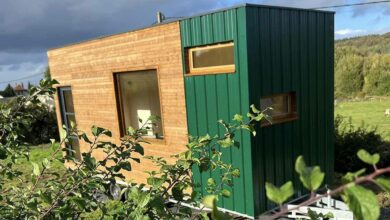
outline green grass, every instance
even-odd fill
[[[384,114],[385,110],[390,108],[390,97],[382,98],[369,101],[351,101],[338,103],[335,108],[335,115],[338,114],[348,118],[351,117],[352,123],[356,126],[364,126],[367,128],[377,128],[377,132],[386,140],[390,141],[390,117],[386,117]]]
[[[21,176],[22,182],[18,179],[14,179],[9,181],[4,185],[10,185],[23,184],[31,179],[32,170],[32,166],[31,162],[35,162],[36,163],[42,168],[42,167],[41,163],[44,158],[49,158],[51,155],[53,151],[51,149],[50,144],[42,144],[44,145],[32,146],[31,148],[29,161],[25,158],[18,159],[14,168],[16,170],[23,172],[23,175]],[[57,160],[54,160],[52,164],[50,165],[50,169],[51,171],[55,171],[60,173],[64,173],[65,171],[65,165]],[[61,158],[61,152],[59,152],[56,156],[56,158]]]

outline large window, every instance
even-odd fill
[[[76,124],[76,120],[75,116],[73,100],[71,88],[69,87],[59,87],[58,89],[58,93],[60,108],[62,123],[64,125],[69,129],[74,124]],[[65,145],[68,151],[67,150],[68,155],[72,155],[80,159],[80,148],[77,136],[70,136],[69,141]]]
[[[234,42],[228,42],[226,43],[222,43],[204,46],[195,47],[186,49],[188,61],[187,64],[188,65],[187,72],[189,74],[202,74],[225,73],[235,72],[234,53]]]
[[[138,129],[146,123],[150,116],[156,116],[161,119],[160,99],[159,94],[158,79],[156,70],[148,70],[144,71],[140,71],[121,73],[117,73],[115,76],[116,79],[117,95],[118,100],[121,131],[121,135],[125,135],[128,127],[132,127]],[[161,139],[163,138],[162,120],[158,120],[155,124],[148,124],[143,127],[149,127],[145,136]]]
[[[297,119],[298,115],[297,116],[296,101],[296,96],[295,92],[289,92],[291,93],[286,93],[274,95],[270,96],[262,97],[260,101],[261,110],[266,112],[265,113],[269,116],[271,116],[272,120],[271,119],[272,123],[279,123],[293,120]],[[271,124],[267,122],[263,122],[263,126],[269,125]]]

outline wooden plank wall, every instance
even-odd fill
[[[179,22],[174,22],[166,24],[102,38],[48,51],[49,64],[52,77],[60,82],[60,86],[71,86],[72,90],[77,125],[79,129],[89,133],[91,125],[95,125],[109,129],[114,133],[111,141],[118,143],[120,136],[113,75],[116,72],[120,72],[149,69],[157,69],[159,81],[164,134],[164,141],[156,141],[151,144],[144,146],[146,155],[167,157],[185,150],[185,145],[188,141],[186,112],[183,77]],[[143,171],[150,171],[152,164],[146,160],[142,160],[140,165],[133,164],[133,171],[124,173],[127,178],[140,182],[144,182],[147,175]],[[58,105],[58,101],[56,98],[57,116],[61,121]],[[105,154],[97,152],[94,156],[99,159]],[[86,149],[85,143],[81,143],[81,151]]]

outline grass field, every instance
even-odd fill
[[[356,126],[364,126],[368,128],[377,128],[378,133],[381,134],[384,139],[390,141],[390,117],[386,117],[384,114],[385,110],[390,108],[390,97],[386,97],[388,98],[384,98],[367,101],[355,101],[341,102],[336,105],[335,110],[335,115],[339,114],[345,117],[351,117],[352,123]]]
[[[23,181],[28,180],[31,178],[32,171],[32,167],[31,162],[35,162],[35,163],[39,164],[40,168],[42,167],[41,163],[44,158],[49,158],[52,153],[52,151],[50,147],[50,144],[42,144],[44,145],[40,145],[31,147],[30,156],[30,160],[24,159],[26,158],[18,159],[17,163],[14,167],[16,171],[17,170],[23,172],[23,176],[22,174],[21,178]],[[65,168],[64,165],[57,160],[55,160],[50,166],[53,171],[61,172],[65,172]],[[7,184],[13,185],[17,184],[21,184],[20,180],[16,179],[13,180],[6,183]],[[61,151],[57,156],[57,158],[61,158]]]

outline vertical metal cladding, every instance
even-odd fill
[[[333,50],[333,13],[326,12],[270,7],[252,6],[247,8],[247,33],[249,73],[249,90],[250,102],[258,105],[262,96],[293,91],[297,93],[297,103],[299,119],[291,122],[276,124],[268,127],[258,128],[258,135],[252,139],[252,157],[253,165],[255,204],[255,213],[258,214],[275,206],[266,199],[264,186],[265,182],[269,182],[280,185],[289,180],[293,180],[296,190],[296,196],[305,193],[294,170],[295,158],[299,155],[303,155],[309,165],[320,165],[327,175],[326,181],[330,183],[333,172],[333,163],[334,159],[333,150]]]
[[[305,193],[294,170],[294,162],[299,155],[303,155],[309,165],[320,165],[326,173],[326,181],[330,183],[333,173],[333,72],[333,40],[333,13],[317,11],[253,5],[239,7],[185,19],[180,22],[183,57],[185,48],[195,46],[234,40],[236,72],[232,74],[185,76],[185,83],[188,129],[189,134],[193,136],[223,134],[222,128],[216,123],[219,118],[229,122],[235,113],[247,114],[250,104],[260,105],[260,97],[274,94],[295,91],[297,96],[297,108],[299,116],[297,120],[265,127],[257,126],[257,135],[252,138],[247,132],[237,136],[241,143],[240,148],[222,149],[224,160],[240,169],[241,177],[235,180],[231,198],[220,200],[218,205],[227,209],[252,216],[256,216],[266,210],[275,206],[265,198],[265,181],[280,185],[289,180],[294,182],[297,197]],[[197,190],[206,195],[207,178],[212,177],[217,178],[219,173],[202,173],[198,170],[193,170],[194,180],[202,185]]]
[[[195,136],[223,134],[223,128],[216,123],[220,119],[230,121],[234,114],[247,114],[249,107],[248,72],[247,61],[247,51],[245,15],[246,12],[245,7],[236,8],[182,20],[180,24],[181,28],[183,55],[186,47],[190,47],[227,41],[234,41],[236,72],[227,74],[204,75],[192,76],[185,76],[185,85],[189,134]],[[254,215],[253,198],[253,188],[251,154],[251,143],[249,133],[241,133],[237,138],[241,143],[240,148],[225,149],[221,149],[225,161],[240,169],[241,173],[241,177],[234,180],[234,186],[231,190],[232,194],[231,198],[225,198],[220,200],[218,205],[227,209],[252,216]],[[218,173],[202,173],[197,170],[193,170],[194,180],[202,184],[197,190],[206,194],[205,189],[208,177],[213,177],[218,179]]]

